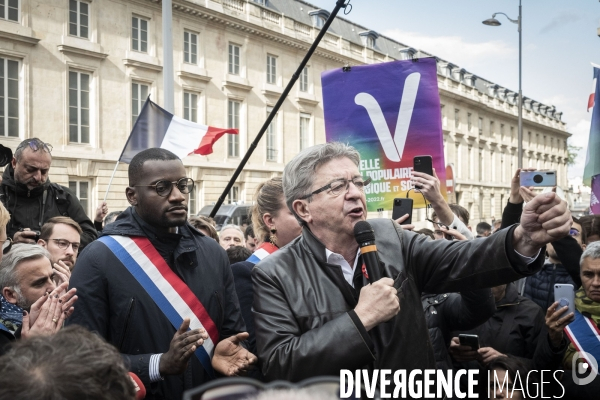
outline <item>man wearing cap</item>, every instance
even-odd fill
[[[6,228],[8,236],[12,237],[14,242],[36,244],[41,227],[46,221],[55,216],[65,216],[69,217],[78,223],[82,229],[81,240],[82,247],[86,245],[97,238],[97,233],[93,224],[82,207],[77,197],[66,187],[50,182],[48,175],[52,160],[51,152],[53,147],[37,138],[30,138],[20,143],[15,152],[10,165],[5,169],[0,189],[0,199],[11,215],[11,219]]]

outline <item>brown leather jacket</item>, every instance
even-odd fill
[[[367,332],[354,312],[359,293],[347,283],[339,265],[327,264],[325,246],[305,226],[302,236],[257,264],[252,273],[254,289],[253,315],[255,320],[257,349],[263,372],[268,380],[281,379],[296,381],[319,375],[338,375],[341,369],[377,368],[382,369],[418,369],[435,368],[435,361],[421,304],[421,292],[435,293],[456,292],[503,284],[533,273],[543,265],[543,253],[531,265],[525,265],[512,248],[513,227],[497,233],[488,238],[468,241],[428,240],[425,236],[406,231],[389,219],[369,220],[374,230],[380,258],[384,268],[383,275],[394,279],[400,298],[401,311],[397,316]]]

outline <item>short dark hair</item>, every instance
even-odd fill
[[[524,389],[522,393],[529,393],[530,388],[525,385],[531,385],[536,383],[529,380],[524,379],[524,377],[528,377],[529,369],[517,358],[511,355],[499,356],[490,361],[486,368],[488,371],[501,370],[505,370],[513,384],[517,382],[517,374],[520,378],[519,382],[524,387],[518,387],[514,390]],[[482,374],[482,377],[488,378],[488,374]],[[484,386],[487,390],[487,385]],[[512,390],[509,386],[509,391]],[[491,377],[494,376],[492,372]]]
[[[249,224],[246,228],[244,234],[246,240],[250,237],[254,239],[255,237],[254,229],[252,224]]]
[[[82,230],[79,224],[75,221],[69,217],[63,216],[57,216],[49,219],[42,225],[40,232],[40,239],[45,240],[43,241],[48,241],[53,232],[54,226],[58,224],[62,224],[67,225],[71,227],[77,231],[81,236]]]
[[[243,246],[231,246],[226,251],[231,265],[232,264],[246,260],[252,255],[252,251]]]
[[[143,174],[143,164],[147,161],[159,161],[182,160],[176,155],[168,150],[160,148],[150,148],[140,152],[134,156],[129,165],[128,172],[129,182],[129,186],[132,187],[139,183]]]
[[[476,231],[478,235],[482,235],[487,232],[490,231],[491,231],[491,225],[486,222],[479,222],[476,227]]]
[[[588,237],[596,235],[600,236],[600,215],[586,215],[579,218],[579,222],[585,234],[585,240],[582,239],[583,243],[588,244]]]
[[[38,336],[18,341],[0,360],[0,400],[9,399],[15,400],[38,399],[54,400],[65,399],[78,399],[99,400],[104,399],[131,400],[135,399],[135,390],[123,360],[117,349],[96,334],[92,333],[80,326],[72,325],[51,336]]]
[[[469,225],[470,214],[468,210],[458,204],[454,203],[449,203],[451,204],[448,204],[453,213],[459,217],[464,223],[465,225]]]

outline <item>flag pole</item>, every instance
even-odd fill
[[[295,72],[277,102],[268,116],[262,127],[238,166],[229,182],[210,213],[210,217],[213,219],[223,202],[229,192],[255,149],[289,93],[294,85],[314,52],[341,8],[346,8],[349,4],[351,9],[350,0],[337,0],[335,7],[321,29],[319,33]]]
[[[119,159],[116,163],[116,164],[110,179],[108,185],[104,198],[104,202],[106,201],[109,190],[112,183],[112,181],[115,175],[117,168],[119,164]]]

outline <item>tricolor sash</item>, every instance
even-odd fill
[[[148,239],[144,237],[103,236],[97,240],[104,243],[114,254],[144,289],[168,319],[177,331],[185,318],[190,318],[190,329],[205,329],[208,334],[209,338],[205,340],[203,346],[198,347],[195,354],[211,378],[215,377],[211,362],[215,346],[218,342],[219,336],[218,329],[208,313],[197,297],[190,289],[175,273],[168,265]]]
[[[589,354],[595,358],[600,363],[600,331],[593,320],[584,316],[577,310],[575,310],[575,320],[565,327],[565,331],[574,346],[581,354],[592,368],[596,374],[600,374],[600,372],[594,368],[595,363],[590,362],[585,353]]]
[[[256,264],[274,252],[279,249],[276,246],[268,242],[264,242],[246,261]]]

